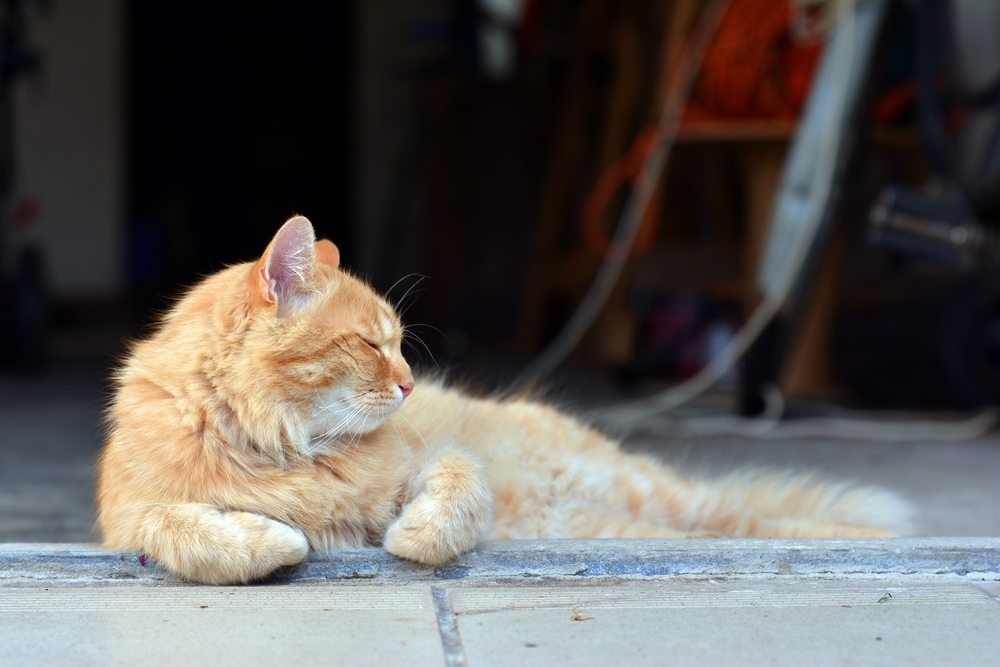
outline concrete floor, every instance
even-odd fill
[[[629,540],[505,542],[484,545],[447,568],[425,569],[378,552],[320,555],[262,585],[233,587],[193,586],[173,581],[153,562],[139,563],[135,554],[104,552],[77,545],[0,545],[0,665],[239,665],[547,665],[995,665],[1000,644],[1000,539],[933,540],[761,540],[753,541]],[[807,574],[811,563],[822,564],[823,574]]]
[[[80,363],[36,375],[0,375],[0,542],[25,541],[88,541],[96,538],[93,531],[92,488],[94,460],[101,444],[100,414],[107,397],[106,384],[102,381],[107,371],[100,363]]]
[[[800,581],[734,581],[717,584],[705,582],[611,582],[609,587],[552,586],[547,588],[485,585],[442,588],[459,641],[443,643],[432,588],[409,585],[290,585],[279,589],[241,588],[21,588],[0,591],[0,640],[4,666],[75,665],[207,665],[243,667],[258,665],[371,665],[375,666],[478,665],[696,665],[995,665],[1000,651],[1000,606],[986,592],[966,583],[855,581],[816,586],[812,600],[804,597]],[[889,604],[876,601],[891,592]]]

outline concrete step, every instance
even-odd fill
[[[970,575],[1000,572],[1000,538],[896,538],[890,539],[726,539],[685,540],[641,539],[619,540],[518,540],[489,542],[439,568],[426,567],[394,557],[379,549],[332,553],[311,553],[303,564],[280,571],[271,581],[290,581],[355,578],[403,579],[407,581],[520,576],[684,576],[945,574]],[[0,544],[0,582],[11,579],[81,580],[134,580],[144,582],[171,582],[171,576],[152,559],[140,558],[141,554],[108,550],[89,544]]]

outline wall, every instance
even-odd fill
[[[123,0],[54,0],[45,14],[29,19],[29,41],[43,57],[43,70],[31,80],[19,82],[16,94],[15,138],[16,166],[13,203],[25,195],[41,199],[41,215],[27,232],[14,232],[8,240],[6,268],[10,266],[10,256],[26,243],[37,244],[45,254],[51,290],[55,298],[104,298],[117,296],[124,288],[123,239],[125,200],[125,6]]]

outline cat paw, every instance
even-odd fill
[[[387,553],[428,565],[441,565],[457,555],[473,548],[485,535],[486,529],[473,527],[466,529],[443,525],[438,516],[443,512],[426,498],[419,498],[410,506],[409,511],[390,526],[385,535],[383,543]]]
[[[458,554],[472,549],[489,531],[493,513],[493,497],[477,464],[459,454],[450,454],[438,460],[425,477],[422,491],[405,507],[397,520],[388,527],[383,540],[384,547],[391,554],[429,565],[441,565]]]
[[[309,544],[303,532],[298,528],[260,515],[243,512],[226,512],[221,515],[239,527],[230,537],[226,555],[209,568],[216,570],[210,577],[216,579],[212,583],[221,583],[227,580],[244,582],[262,578],[280,567],[299,564],[309,552]]]
[[[221,585],[244,583],[265,577],[279,567],[297,564],[305,558],[309,549],[308,540],[299,528],[257,514],[238,511],[227,511],[201,505],[183,505],[161,506],[149,514],[145,543],[148,551],[169,569],[186,579],[202,583]]]
[[[384,548],[391,554],[428,565],[439,565],[446,562],[459,553],[475,545],[464,545],[462,541],[453,539],[446,530],[442,530],[431,516],[440,513],[439,509],[433,507],[434,503],[426,498],[417,498],[400,518],[392,524],[386,532],[383,542]]]
[[[266,535],[262,541],[264,548],[270,551],[269,558],[272,563],[276,563],[278,567],[298,564],[304,560],[309,551],[309,544],[302,530],[297,527],[273,520],[264,520],[269,521],[264,528]]]

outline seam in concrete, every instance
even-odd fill
[[[996,602],[1000,604],[1000,588],[980,582],[972,582],[973,585]]]
[[[448,589],[432,587],[431,590],[441,638],[445,656],[446,667],[466,667],[468,663],[458,630],[456,620]]]

